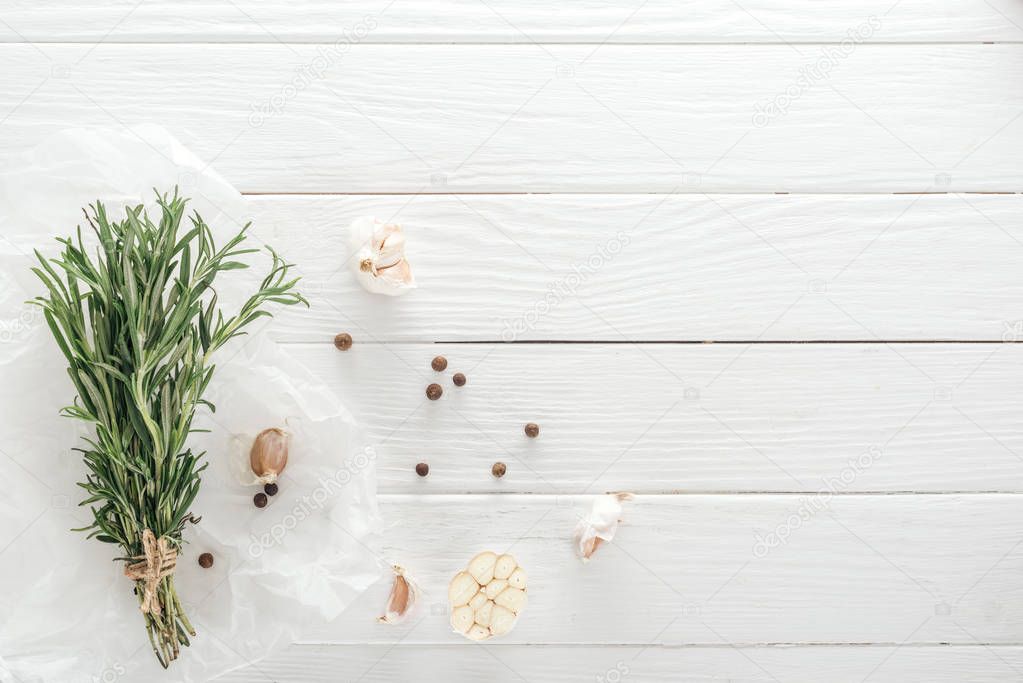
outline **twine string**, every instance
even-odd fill
[[[142,536],[143,554],[130,558],[134,561],[126,566],[124,572],[127,577],[138,582],[143,582],[143,596],[139,607],[143,613],[158,615],[162,612],[157,594],[160,582],[166,577],[173,574],[176,564],[177,552],[165,537],[157,539],[150,529],[145,529]]]

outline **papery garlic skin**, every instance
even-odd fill
[[[612,540],[617,530],[622,512],[622,502],[633,498],[631,493],[612,493],[602,495],[595,498],[588,514],[580,521],[575,530],[574,539],[576,550],[583,562],[587,562],[601,544]]]
[[[398,224],[385,223],[373,217],[361,217],[354,220],[349,229],[349,240],[353,255],[351,262],[356,278],[367,291],[390,296],[398,296],[406,293],[417,287],[410,267],[405,254],[405,238],[402,226]]]
[[[258,483],[275,483],[279,474],[285,469],[288,460],[290,441],[290,436],[285,430],[275,427],[262,430],[255,438],[250,450],[250,466],[252,470],[258,477]]]
[[[466,569],[457,573],[450,582],[448,596],[451,609],[451,624],[454,631],[474,641],[480,641],[509,632],[514,625],[519,614],[526,606],[526,574],[511,555],[499,555],[489,551],[478,554],[470,561]]]
[[[405,620],[413,611],[419,596],[419,589],[403,567],[394,564],[393,569],[395,574],[394,579],[386,608],[385,614],[379,617],[377,621],[381,623],[396,624]]]

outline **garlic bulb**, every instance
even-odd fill
[[[622,502],[633,498],[631,493],[614,493],[601,495],[594,499],[590,512],[580,521],[575,530],[574,538],[577,552],[585,563],[593,554],[602,542],[610,542],[613,538],[617,529],[622,511]]]
[[[412,612],[419,595],[418,587],[407,575],[405,569],[395,564],[393,568],[395,575],[391,591],[386,608],[385,614],[378,618],[378,622],[390,624],[400,623]]]
[[[454,630],[472,640],[484,640],[510,632],[526,603],[527,585],[526,574],[511,555],[498,555],[490,551],[477,554],[469,563],[466,569],[455,575],[449,585],[448,595],[451,608],[451,624]]]
[[[356,277],[362,286],[370,292],[392,296],[402,295],[416,287],[410,265],[405,256],[405,239],[402,225],[381,222],[374,217],[361,217],[351,223],[349,239],[354,256],[352,264]]]
[[[259,483],[272,483],[276,482],[278,475],[285,469],[288,459],[290,437],[288,433],[279,428],[269,428],[263,430],[255,437],[249,454],[250,466],[253,472],[257,475]]]

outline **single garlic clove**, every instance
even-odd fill
[[[385,614],[378,618],[378,622],[390,624],[400,623],[412,612],[418,597],[418,588],[409,578],[402,567],[396,565],[393,567],[395,574],[394,580],[386,608]]]
[[[508,633],[514,626],[517,618],[515,613],[508,609],[496,604],[491,613],[490,623],[489,627],[492,634],[496,636]]]
[[[506,580],[500,579],[494,579],[484,587],[488,599],[494,599],[507,587],[508,583]]]
[[[587,562],[599,547],[602,542],[602,538],[594,536],[594,537],[582,540],[579,543],[578,549],[583,562]]]
[[[508,587],[499,594],[495,599],[495,603],[517,613],[523,609],[526,603],[526,592],[517,588]]]
[[[473,624],[465,634],[469,639],[476,641],[481,641],[489,638],[491,634],[489,629],[479,624]]]
[[[385,223],[371,217],[362,217],[354,220],[349,229],[349,241],[355,257],[351,259],[353,271],[360,284],[370,292],[393,296],[404,294],[416,287],[411,268],[405,254],[405,235],[401,225]]]
[[[481,588],[473,597],[467,604],[474,610],[478,610],[488,600],[485,593],[485,590]]]
[[[580,521],[575,530],[574,537],[577,552],[584,562],[588,561],[602,543],[612,541],[619,524],[622,511],[622,502],[633,498],[632,494],[626,493],[604,494],[595,498],[588,514]]]
[[[479,554],[472,559],[468,566],[468,571],[479,584],[484,585],[490,582],[494,577],[494,573],[497,556],[495,553],[487,551]]]
[[[473,578],[468,572],[463,571],[456,575],[449,584],[449,601],[451,605],[456,607],[466,605],[469,601],[479,590],[479,586]]]
[[[453,610],[451,616],[451,624],[454,630],[459,633],[465,633],[471,628],[474,623],[474,611],[467,605],[463,605]]]
[[[498,579],[507,579],[518,565],[513,556],[505,554],[497,558],[494,571],[494,577]]]
[[[260,483],[272,483],[276,482],[278,475],[284,470],[288,460],[290,439],[288,433],[277,427],[262,430],[255,438],[250,450],[250,467],[259,478]]]
[[[487,600],[480,608],[475,610],[475,622],[483,626],[489,626],[493,609],[496,604],[492,601]]]
[[[517,567],[508,579],[508,585],[521,590],[526,589],[527,579],[526,574],[524,570]]]

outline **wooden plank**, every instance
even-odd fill
[[[357,337],[352,349],[342,354],[328,344],[286,346],[334,388],[365,426],[377,448],[380,489],[390,493],[530,492],[571,493],[628,490],[643,492],[785,491],[825,492],[825,496],[861,491],[1023,491],[1023,434],[1019,406],[1023,400],[1023,348],[1019,345],[612,345],[522,345],[372,344]],[[440,382],[445,392],[438,402],[426,400],[424,389],[429,382]],[[430,369],[430,359],[439,353],[449,360],[448,370],[440,375]],[[532,421],[542,426],[540,438],[525,437],[522,425]],[[489,472],[494,461],[506,462],[507,474],[498,481]],[[413,469],[420,460],[431,464],[430,477],[418,478]],[[467,386],[456,388],[449,377],[458,370],[468,375]]]
[[[554,46],[545,52],[532,45],[364,45],[329,58],[312,45],[10,45],[0,48],[9,82],[0,97],[5,146],[11,151],[27,148],[46,134],[71,126],[131,124],[158,118],[191,149],[214,164],[240,190],[252,192],[850,192],[1021,191],[1023,176],[1016,151],[1023,145],[1023,91],[1013,85],[1023,80],[1023,54],[1013,45],[859,45],[847,57],[827,57],[827,46],[603,46]]]
[[[590,645],[571,646],[505,645],[468,643],[456,646],[382,645],[297,645],[259,665],[223,677],[224,683],[269,680],[309,683],[357,680],[367,683],[419,680],[428,675],[432,680],[481,680],[509,683],[548,681],[615,683],[633,680],[666,682],[716,680],[749,683],[820,683],[863,683],[958,683],[962,681],[998,683],[1023,677],[1023,648],[1016,646],[916,647],[911,645],[901,646],[732,647],[728,646],[668,648],[664,647]]]
[[[302,268],[312,309],[286,312],[278,329],[283,339],[324,341],[344,328],[364,340],[394,341],[475,340],[810,340],[943,339],[1000,341],[1022,335],[1018,303],[1023,297],[1018,265],[1023,249],[1023,197],[966,195],[902,196],[736,196],[732,195],[488,196],[355,197],[254,197],[255,235],[279,247]],[[371,295],[362,290],[349,270],[346,228],[354,218],[365,214],[404,223],[419,290],[397,300]]]
[[[809,1],[747,0],[740,5],[724,0],[657,0],[624,4],[593,0],[577,1],[551,12],[549,4],[534,0],[441,0],[425,6],[412,0],[327,2],[323,0],[294,3],[242,0],[226,3],[152,0],[140,4],[132,0],[79,2],[72,7],[50,0],[6,7],[0,31],[1,40],[138,42],[155,41],[333,42],[342,37],[369,42],[623,43],[841,41],[873,15],[881,26],[867,40],[886,42],[915,41],[1020,41],[1023,15],[1018,4],[1007,0],[965,0],[935,4],[921,0],[878,0],[829,2],[826,8]],[[371,27],[364,37],[355,31],[361,23]]]
[[[840,496],[816,513],[800,495],[641,496],[627,504],[617,538],[587,565],[574,558],[570,538],[578,518],[588,509],[590,497],[529,495],[381,496],[381,512],[390,523],[380,556],[408,567],[424,591],[419,615],[401,626],[387,626],[374,621],[385,602],[389,580],[373,587],[331,626],[309,633],[308,641],[386,645],[462,643],[447,624],[446,589],[450,577],[477,552],[486,549],[511,552],[529,574],[529,603],[517,626],[501,643],[706,645],[784,643],[936,643],[1018,645],[1023,634],[1023,550],[1018,529],[1004,522],[1023,514],[1023,496],[979,493],[975,495],[932,495]],[[287,552],[287,537],[265,552]],[[762,552],[760,542],[776,546]]]

